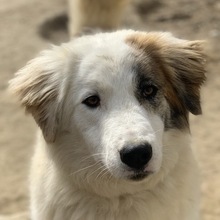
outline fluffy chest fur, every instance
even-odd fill
[[[198,219],[194,211],[194,202],[192,198],[187,198],[187,196],[193,196],[187,192],[180,189],[178,191],[171,186],[167,186],[159,187],[153,191],[146,191],[139,193],[135,195],[126,195],[114,198],[109,199],[97,197],[93,195],[87,195],[81,192],[77,192],[72,196],[76,199],[67,207],[62,207],[62,204],[52,207],[48,207],[46,215],[48,217],[43,219],[60,219],[69,220],[116,220],[131,220],[135,219],[140,220],[161,220],[159,219],[168,220],[174,220],[178,219],[181,220]],[[183,199],[182,195],[183,193],[187,193]],[[67,203],[73,199],[65,201],[67,205]]]

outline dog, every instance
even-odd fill
[[[199,220],[199,172],[190,145],[189,113],[196,115],[201,114],[200,89],[205,80],[205,55],[203,49],[203,42],[178,39],[169,33],[159,32],[145,32],[130,30],[118,30],[120,31],[98,33],[75,38],[71,41],[44,51],[20,70],[10,82],[10,89],[18,98],[21,104],[34,118],[40,129],[37,139],[30,174],[31,220],[191,220]],[[77,16],[84,19],[80,27],[73,28],[73,34],[86,27],[93,28],[96,24],[101,25],[98,16],[92,22],[86,11],[89,6],[95,11],[94,7],[101,8],[104,1],[99,0],[89,1],[84,0],[87,7],[81,7],[79,1],[75,1],[78,12]],[[112,13],[120,11],[117,7],[125,1],[111,1]],[[107,16],[101,28],[111,23],[111,16]]]
[[[130,2],[130,0],[113,0],[109,1],[103,0],[68,0],[69,30],[70,36],[80,35],[83,33],[92,32],[99,30],[105,31],[114,30],[119,27],[121,22],[121,18],[123,14],[123,12],[126,7]]]

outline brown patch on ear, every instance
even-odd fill
[[[40,127],[47,142],[54,142],[55,139],[58,121],[57,122],[58,99],[59,92],[61,81],[60,77],[62,74],[61,70],[62,64],[62,57],[56,56],[59,55],[52,51],[44,51],[41,56],[31,61],[22,69],[16,73],[16,77],[9,82],[10,85],[9,90],[18,97],[21,103],[25,108],[27,112],[32,114],[36,122]]]
[[[184,113],[187,110],[196,115],[201,114],[200,97],[200,88],[206,79],[205,74],[205,56],[202,48],[204,41],[190,41],[182,40],[175,38],[170,34],[166,33],[153,33],[140,33],[134,34],[130,36],[126,39],[126,43],[127,43],[133,47],[138,51],[141,52],[142,56],[149,56],[154,59],[156,63],[162,71],[164,80],[165,87],[164,89],[165,95],[172,108]]]
[[[171,78],[173,86],[178,93],[181,99],[186,107],[192,114],[197,115],[202,113],[200,102],[200,88],[206,79],[205,74],[206,71],[205,66],[205,56],[203,52],[202,47],[203,41],[187,41],[172,48],[170,48],[162,54],[163,58],[165,61],[168,73],[173,77]]]

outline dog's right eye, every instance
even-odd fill
[[[82,103],[91,108],[96,108],[100,106],[100,100],[99,96],[95,95],[91,96],[90,96],[83,101]]]
[[[142,95],[145,99],[149,99],[148,100],[153,98],[157,93],[158,90],[156,86],[152,85],[147,85],[143,87],[142,90]]]

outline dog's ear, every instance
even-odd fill
[[[60,51],[62,50],[55,46],[52,50],[47,50],[42,52],[40,56],[30,61],[26,66],[16,73],[15,78],[9,82],[9,90],[16,95],[19,99],[21,103],[25,108],[27,112],[32,114],[36,122],[40,127],[47,142],[53,142],[55,139],[58,121],[57,112],[59,104],[61,85],[63,81],[64,77],[64,70],[65,56],[64,51]]]
[[[174,37],[168,33],[156,33],[144,33],[136,34],[127,38],[126,42],[133,46],[137,49],[142,51],[145,55],[143,56],[149,56],[153,58],[156,63],[162,70],[164,74],[165,82],[167,89],[165,87],[165,94],[173,107],[182,111],[183,107],[195,115],[201,114],[200,95],[200,88],[206,79],[205,74],[205,56],[203,50],[204,41],[190,41],[178,39]]]
[[[162,59],[165,63],[164,67],[166,78],[172,85],[175,91],[185,107],[189,111],[193,114],[197,115],[202,113],[201,109],[200,100],[200,88],[206,79],[205,74],[206,71],[205,66],[205,57],[202,49],[204,42],[200,41],[187,41],[177,40],[176,43],[171,44],[170,46],[168,45],[161,50]]]

